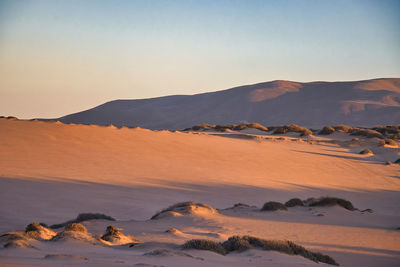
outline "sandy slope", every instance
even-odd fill
[[[247,265],[262,266],[266,264],[289,266],[306,264],[312,266],[317,264],[300,257],[256,250],[224,256],[204,251],[186,251],[191,255],[204,260],[180,256],[148,257],[141,254],[162,247],[177,251],[176,246],[191,238],[209,238],[221,241],[234,234],[248,234],[268,238],[292,240],[308,248],[323,252],[333,257],[343,266],[397,266],[400,262],[400,233],[396,228],[400,226],[400,209],[398,205],[400,198],[400,165],[384,166],[383,160],[395,160],[400,157],[398,148],[376,148],[377,140],[362,141],[363,146],[350,148],[323,141],[320,137],[302,140],[290,137],[267,139],[261,136],[253,139],[235,134],[188,133],[134,129],[11,120],[0,119],[0,231],[22,230],[30,222],[39,221],[51,224],[73,219],[80,212],[102,212],[117,219],[116,226],[146,242],[135,249],[98,247],[79,243],[72,246],[68,244],[34,243],[41,250],[17,249],[0,249],[0,263],[27,265],[50,265],[68,263],[87,265],[130,265],[141,262],[169,266],[242,266]],[[328,195],[349,199],[360,209],[372,208],[374,213],[351,212],[338,207],[324,208],[292,208],[288,211],[262,213],[251,210],[234,211],[228,210],[218,214],[176,217],[153,221],[147,221],[157,211],[177,202],[190,200],[203,202],[220,209],[242,202],[260,207],[267,201],[274,200],[283,202],[293,197],[307,198]],[[89,260],[82,262],[76,259],[43,259],[45,254],[70,253],[85,256]],[[92,234],[102,234],[109,221],[93,221],[85,223]],[[374,156],[359,155],[358,151],[369,146],[378,155]],[[164,232],[171,227],[177,227],[183,234],[175,235]],[[337,140],[352,139],[347,136],[336,136]]]

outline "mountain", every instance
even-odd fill
[[[400,123],[400,78],[385,78],[369,80],[346,82],[314,82],[304,83],[280,80],[242,86],[220,91],[191,95],[175,95],[148,99],[111,101],[91,109],[58,118],[61,122],[68,123],[126,126],[138,126],[151,129],[166,129],[177,130],[192,126],[200,123],[225,124],[245,122],[256,122],[269,126],[295,123],[303,126],[319,128],[325,125],[333,125],[344,124],[358,126],[367,126],[394,124]]]

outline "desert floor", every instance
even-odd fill
[[[181,250],[180,245],[190,239],[198,238],[222,241],[233,235],[251,235],[268,239],[291,240],[311,250],[329,255],[342,266],[400,266],[400,164],[385,165],[384,161],[394,161],[400,158],[400,150],[396,147],[378,147],[378,139],[359,138],[360,142],[352,142],[353,136],[339,133],[330,136],[300,137],[293,135],[264,135],[258,132],[207,133],[156,131],[152,130],[63,124],[58,122],[47,122],[0,119],[0,234],[24,230],[27,224],[36,221],[51,225],[69,220],[84,212],[101,213],[114,217],[117,221],[95,220],[83,223],[94,236],[103,234],[108,225],[112,224],[143,242],[132,247],[121,245],[99,245],[73,239],[58,242],[31,240],[30,244],[36,248],[0,248],[0,266],[53,266],[57,265],[112,266],[206,266],[324,266],[302,257],[255,249],[224,256],[213,252],[200,250]],[[340,197],[351,201],[357,209],[373,209],[373,212],[349,211],[338,206],[328,207],[294,207],[284,211],[264,212],[258,211],[266,201],[284,202],[295,197],[303,199],[323,196]],[[200,210],[189,215],[169,216],[155,220],[149,220],[156,212],[181,201],[198,201],[220,210],[219,214]],[[143,255],[163,247],[168,251],[158,255]],[[361,155],[357,152],[369,147],[375,155]],[[246,203],[251,207],[227,209],[237,203]],[[164,232],[173,227],[180,231],[173,233]],[[50,254],[69,254],[65,256],[45,257]]]

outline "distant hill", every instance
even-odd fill
[[[308,127],[320,127],[326,125],[333,125],[344,124],[369,127],[375,125],[400,124],[400,78],[386,78],[370,80],[347,82],[317,82],[303,83],[280,80],[242,86],[220,91],[191,95],[177,95],[148,99],[111,101],[91,109],[62,117],[57,119],[65,123],[71,123],[126,126],[138,126],[151,129],[169,129],[176,130],[192,126],[200,123],[223,124],[247,122],[256,122],[268,126],[294,123]]]

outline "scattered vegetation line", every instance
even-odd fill
[[[185,249],[192,249],[205,250],[212,251],[219,254],[224,255],[226,255],[226,251],[224,247],[219,243],[211,240],[205,239],[192,239],[183,244],[182,248]]]
[[[193,239],[186,242],[182,247],[184,249],[191,249],[208,250],[223,255],[236,251],[238,252],[242,252],[251,248],[259,248],[265,250],[275,251],[291,255],[299,255],[316,262],[320,262],[333,265],[339,265],[334,259],[327,255],[310,251],[303,247],[291,241],[273,240],[262,239],[257,237],[245,235],[247,236],[235,236],[229,237],[227,241],[220,243],[211,240],[203,239]]]
[[[68,224],[75,223],[79,223],[85,221],[101,219],[105,220],[114,221],[116,220],[112,217],[104,214],[98,213],[82,213],[78,215],[76,219],[65,222],[64,223],[51,225],[50,228],[55,229],[61,228],[67,226]]]
[[[332,197],[321,197],[323,198],[316,199],[309,204],[309,206],[331,206],[338,205],[348,210],[352,211],[356,210],[350,201],[344,199]]]

